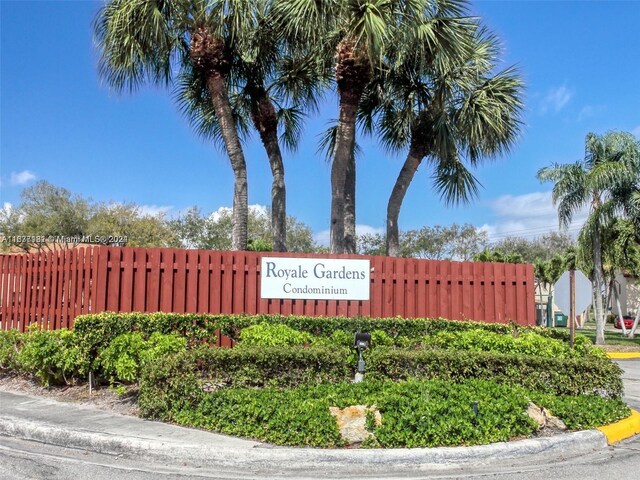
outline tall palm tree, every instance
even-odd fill
[[[269,160],[273,178],[271,193],[271,226],[273,251],[287,251],[286,190],[284,176],[284,166],[281,145],[292,151],[296,149],[301,136],[303,118],[307,112],[315,110],[323,87],[328,82],[326,70],[318,62],[318,55],[313,51],[292,53],[288,51],[277,33],[271,15],[271,2],[267,0],[254,1],[256,20],[245,48],[232,58],[232,68],[227,80],[227,84],[238,129],[246,135],[250,123],[258,133]],[[176,97],[181,105],[181,109],[199,133],[205,137],[221,140],[219,122],[210,102],[206,78],[202,78],[198,71],[191,70],[182,75]]]
[[[297,46],[319,45],[323,47],[324,57],[335,73],[339,110],[335,147],[333,153],[331,172],[331,197],[330,240],[332,253],[342,253],[346,252],[345,237],[345,197],[350,196],[350,202],[355,202],[355,171],[354,154],[356,131],[356,119],[359,105],[366,87],[377,74],[390,65],[384,66],[387,49],[392,45],[415,45],[419,39],[422,45],[412,54],[423,59],[431,59],[438,51],[459,52],[461,45],[458,27],[467,23],[467,19],[462,17],[466,4],[465,0],[325,0],[275,0],[282,28],[290,45]],[[346,229],[351,232],[355,225],[355,207],[350,207],[349,222],[354,224]]]
[[[552,193],[553,203],[557,205],[560,225],[567,228],[580,208],[589,207],[589,215],[580,232],[580,244],[589,250],[593,267],[592,280],[594,291],[596,330],[596,344],[601,345],[605,343],[604,332],[605,320],[604,316],[603,293],[607,289],[603,265],[603,231],[608,223],[617,215],[626,214],[632,217],[636,210],[632,199],[635,198],[633,183],[638,181],[638,168],[639,162],[635,152],[637,141],[630,142],[629,134],[611,132],[601,136],[591,133],[586,135],[584,159],[570,164],[557,164],[541,169],[538,173],[539,180],[554,182]],[[628,178],[620,173],[633,174]]]
[[[230,100],[226,82],[232,66],[233,52],[241,52],[250,41],[247,34],[252,31],[256,18],[251,4],[243,0],[112,0],[99,11],[95,21],[95,29],[100,55],[99,69],[102,77],[116,90],[135,90],[145,82],[167,86],[171,84],[175,72],[194,71],[206,81],[212,107],[220,126],[220,135],[230,160],[234,175],[233,221],[232,248],[238,250],[247,249],[247,217],[248,213],[246,164]]]
[[[436,56],[431,64],[423,65],[408,62],[388,76],[382,83],[384,90],[381,106],[368,111],[367,116],[375,115],[377,108],[382,141],[389,150],[408,149],[407,156],[390,195],[387,208],[386,253],[391,256],[399,256],[399,233],[398,220],[403,200],[417,170],[426,157],[433,169],[434,186],[446,204],[470,201],[477,194],[478,182],[465,163],[474,166],[486,159],[508,152],[516,140],[521,124],[523,82],[512,67],[493,74],[499,49],[496,38],[477,26],[467,31],[469,47],[458,61],[446,61]],[[373,121],[368,117],[366,123],[373,126]]]

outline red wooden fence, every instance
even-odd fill
[[[106,311],[125,312],[249,313],[271,313],[315,316],[438,317],[496,322],[514,321],[522,325],[535,325],[534,281],[532,265],[493,263],[436,261],[375,256],[331,255],[332,258],[365,258],[372,262],[370,301],[297,300],[260,299],[261,256],[278,256],[324,258],[328,255],[249,252],[105,247],[90,247],[44,253],[0,256],[0,329],[23,329],[36,322],[49,329],[71,327],[77,315]]]

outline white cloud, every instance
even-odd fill
[[[165,215],[175,207],[171,206],[160,206],[154,204],[150,205],[139,205],[138,208],[139,213],[144,216],[161,216]]]
[[[230,216],[232,213],[232,208],[228,207],[221,207],[209,215],[209,219],[215,222],[219,220],[223,217]],[[268,207],[263,205],[257,204],[249,205],[248,208],[250,212],[255,214],[258,216],[266,217],[268,213]]]
[[[487,231],[492,242],[498,241],[510,236],[517,236],[527,238],[533,238],[549,232],[559,230],[557,210],[553,205],[551,198],[551,191],[545,192],[535,192],[522,195],[504,195],[490,202],[489,206],[496,218],[495,222],[482,225],[481,229]],[[585,208],[575,214],[573,220],[568,229],[569,234],[576,235],[583,224],[589,211]]]
[[[23,185],[31,181],[36,179],[36,175],[31,172],[30,170],[25,170],[17,173],[15,172],[11,172],[10,177],[10,183],[12,186]]]
[[[594,109],[592,106],[588,105],[581,109],[578,115],[578,121],[581,121],[588,118],[592,117],[594,114]]]
[[[640,138],[640,125],[639,125],[630,132],[638,138]]]
[[[369,225],[361,224],[356,224],[356,235],[363,235],[367,234],[374,235],[379,234],[384,235],[384,228],[380,227],[374,227]],[[316,244],[327,247],[330,246],[330,230],[326,229],[328,230],[323,230],[314,234],[313,237]]]
[[[367,234],[374,235],[378,234],[382,235],[385,233],[384,228],[380,227],[374,227],[367,225],[361,224],[357,224],[356,227],[356,234],[359,235],[363,235]]]
[[[314,242],[318,245],[328,247],[330,244],[330,230],[323,230],[319,232],[318,232],[313,235]]]
[[[568,103],[574,94],[564,85],[563,86],[551,88],[543,98],[541,106],[541,110],[542,114],[552,111],[556,113],[563,109]]]

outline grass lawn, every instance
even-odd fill
[[[622,330],[618,329],[614,329],[612,325],[606,325],[605,330],[605,343],[607,346],[624,347],[619,349],[626,351],[640,351],[640,332],[636,332],[635,338],[631,339],[622,335]],[[595,343],[595,323],[588,322],[583,329],[577,329],[576,332],[585,336]],[[618,350],[615,348],[611,350]]]

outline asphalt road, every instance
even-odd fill
[[[627,404],[636,410],[640,412],[640,359],[633,360],[621,360],[616,362],[620,365],[624,372],[622,376],[625,390],[624,393],[624,399]],[[637,477],[640,478],[640,472]]]
[[[128,460],[107,455],[101,455],[77,450],[54,447],[26,441],[0,437],[0,478],[7,480],[31,480],[38,479],[74,480],[78,479],[89,480],[139,480],[234,479],[243,478],[268,479],[258,471],[251,475],[198,469],[184,465],[168,465],[150,464],[143,458],[136,460]],[[443,478],[454,479],[481,478],[507,480],[547,480],[552,479],[575,480],[631,480],[640,469],[640,438],[636,437],[605,451],[575,459],[552,464],[516,465],[505,465],[491,468],[471,467],[424,472],[422,476],[411,475],[387,477],[372,476],[363,471],[361,475],[351,475],[347,477],[334,476],[325,478],[347,478],[354,479],[395,478],[411,479],[420,478]],[[302,477],[298,475],[298,479],[319,477]],[[287,478],[286,474],[276,478]]]

